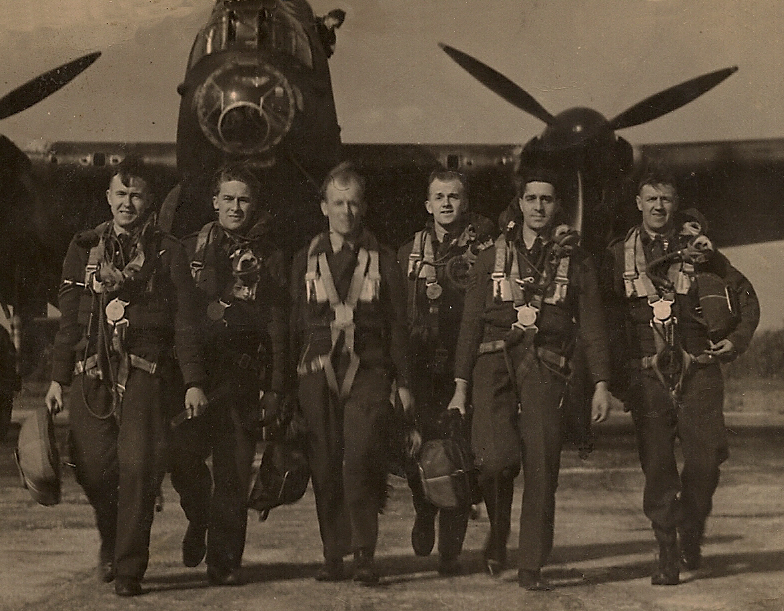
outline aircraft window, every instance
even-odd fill
[[[259,26],[262,44],[270,46],[276,50],[293,57],[306,67],[313,68],[312,55],[309,38],[301,22],[293,12],[295,9],[285,2],[279,4],[280,9],[274,12],[269,20],[260,20]]]
[[[270,48],[294,58],[302,65],[312,69],[312,55],[309,38],[301,22],[285,1],[269,16],[262,11],[232,10],[221,13],[199,33],[193,46],[188,64],[190,68],[206,55],[232,48],[253,50],[259,48]]]

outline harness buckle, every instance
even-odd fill
[[[354,323],[354,308],[344,303],[341,303],[334,306],[333,310],[334,312],[334,320],[332,324],[333,328],[344,329],[350,326]]]

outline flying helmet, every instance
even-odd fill
[[[46,407],[40,407],[25,419],[20,429],[15,456],[23,487],[28,490],[35,501],[42,505],[48,506],[59,504],[61,496],[60,458],[54,435],[54,426],[52,416]]]

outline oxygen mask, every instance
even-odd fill
[[[257,286],[259,279],[261,262],[258,257],[249,249],[238,249],[232,256],[232,271],[235,281],[232,291],[233,297],[245,301],[250,301],[255,299]]]

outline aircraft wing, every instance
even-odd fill
[[[635,145],[635,162],[638,167],[648,159],[660,159],[672,168],[678,182],[682,207],[697,207],[709,221],[709,232],[718,246],[732,246],[784,239],[784,139],[755,140]],[[473,209],[493,219],[506,206],[512,194],[511,178],[520,149],[519,144],[353,144],[342,145],[342,157],[358,164],[369,179],[369,201],[374,202],[373,225],[392,245],[400,243],[413,233],[426,217],[424,208],[426,179],[430,172],[438,167],[458,170],[468,175]],[[175,143],[56,142],[24,149],[32,162],[33,174],[47,204],[53,226],[39,228],[55,251],[61,252],[73,233],[106,217],[103,195],[111,168],[129,154],[139,155],[155,170],[160,198],[176,183]],[[634,204],[629,199],[630,219],[636,219]],[[82,199],[81,205],[74,205],[73,197]]]
[[[427,178],[434,169],[443,168],[461,171],[468,176],[471,209],[494,220],[513,196],[512,175],[522,146],[510,144],[343,144],[341,157],[356,163],[368,179],[369,225],[388,244],[396,247],[408,240],[424,223],[427,217],[425,209]]]
[[[658,144],[649,144],[638,147],[635,151],[637,159],[654,158],[664,160],[676,174],[682,208],[696,207],[706,216],[709,226],[709,234],[718,246],[736,246],[784,239],[784,139]]]
[[[707,217],[711,238],[720,247],[743,245],[784,239],[784,139],[635,145],[635,162],[638,172],[647,159],[658,159],[666,163],[676,175],[682,208],[695,207]],[[355,161],[369,177],[370,202],[383,202],[375,213],[378,218],[372,225],[392,244],[398,244],[414,233],[427,216],[424,209],[426,177],[436,167],[459,170],[469,176],[469,196],[473,209],[493,219],[508,203],[513,192],[511,178],[521,147],[509,144],[492,145],[364,144],[343,144],[343,157]],[[628,226],[639,219],[633,199],[635,184],[631,177],[626,215]]]

